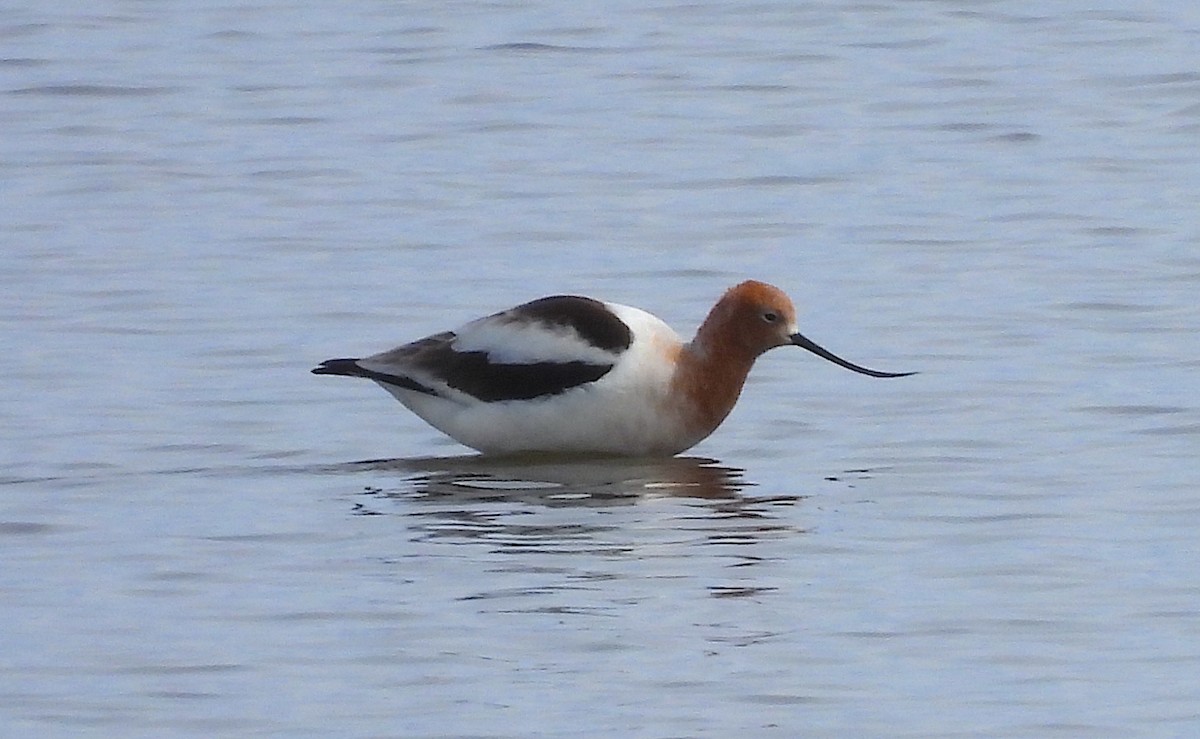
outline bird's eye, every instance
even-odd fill
[[[779,320],[779,315],[773,311],[767,311],[762,314],[763,320],[768,323],[774,323]]]

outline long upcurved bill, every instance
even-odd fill
[[[892,373],[869,369],[852,363],[833,354],[798,332],[790,335],[791,343],[805,349],[827,360],[852,371],[873,377],[886,378],[908,376],[918,374],[914,372]]]

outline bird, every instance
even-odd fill
[[[844,368],[876,378],[892,378],[917,374],[873,371],[831,353],[798,332],[796,309],[785,291],[763,282],[749,279],[728,289],[714,305],[690,342],[686,342],[663,320],[639,308],[577,295],[543,297],[466,323],[453,331],[444,331],[365,358],[331,358],[310,371],[314,374],[358,377],[375,381],[425,422],[462,444],[487,455],[554,453],[649,457],[677,455],[710,436],[732,411],[755,360],[769,349],[796,345]]]

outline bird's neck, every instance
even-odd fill
[[[686,398],[688,419],[707,436],[726,418],[736,403],[756,358],[734,342],[721,340],[720,334],[706,334],[702,329],[695,339],[682,349],[673,383],[682,398]]]

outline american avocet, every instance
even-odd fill
[[[845,368],[874,377],[899,377],[916,373],[887,373],[865,368],[833,355],[798,332],[794,305],[783,291],[762,282],[746,281],[728,290],[714,306],[690,343],[684,343],[664,321],[640,309],[580,296],[547,296],[370,357],[329,359],[311,371],[316,374],[363,377],[375,381],[426,422],[465,445],[486,453],[545,452],[605,453],[631,455],[671,455],[686,450],[711,434],[730,412],[757,357],[776,346],[797,345]]]

